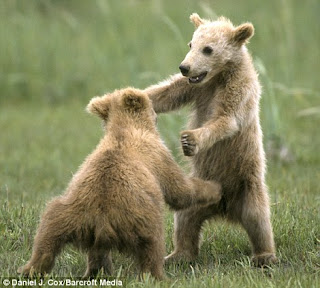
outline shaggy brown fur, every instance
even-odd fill
[[[176,75],[161,83],[150,87],[145,90],[151,99],[156,113],[171,111],[187,104],[192,104],[192,113],[189,125],[190,129],[181,133],[182,148],[186,156],[192,156],[193,175],[206,180],[215,180],[222,184],[222,202],[208,207],[195,207],[175,213],[175,251],[167,259],[185,258],[193,260],[197,255],[199,250],[200,229],[204,221],[218,215],[222,215],[235,222],[240,222],[247,232],[252,243],[254,264],[261,265],[272,263],[276,261],[272,229],[270,221],[269,199],[265,182],[265,158],[262,141],[262,134],[259,121],[259,110],[260,88],[257,74],[253,66],[252,61],[245,45],[254,32],[252,24],[246,23],[235,28],[230,21],[224,18],[220,18],[213,22],[201,19],[197,14],[193,14],[190,18],[197,28],[189,45],[191,49],[179,67],[183,75]]]
[[[174,210],[185,208],[195,203],[215,203],[221,199],[220,185],[194,178],[190,179],[183,174],[162,142],[155,126],[156,115],[148,96],[134,89],[129,88],[121,92],[116,91],[112,94],[93,98],[87,108],[89,112],[97,114],[104,120],[106,133],[92,154],[88,156],[72,179],[64,195],[57,197],[48,204],[41,220],[35,239],[31,260],[18,272],[28,275],[35,273],[49,273],[53,267],[55,258],[66,243],[72,243],[88,252],[86,277],[96,275],[101,268],[110,275],[112,270],[111,255],[110,250],[114,248],[134,255],[142,272],[149,272],[158,279],[163,278],[163,263],[165,254],[163,220],[163,211],[164,199]]]

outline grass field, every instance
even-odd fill
[[[320,62],[319,1],[275,0],[258,2],[247,0],[233,1],[133,0],[129,1],[103,0],[86,1],[38,0],[1,0],[0,5],[0,222],[0,283],[7,277],[18,277],[15,270],[29,259],[36,227],[47,200],[61,193],[86,155],[92,151],[102,134],[100,121],[83,111],[90,98],[119,87],[132,86],[143,88],[177,72],[179,64],[188,50],[187,44],[194,30],[187,17],[196,10],[201,16],[214,18],[219,15],[229,16],[235,24],[250,20],[255,26],[255,35],[249,44],[263,87],[261,107],[261,120],[265,137],[264,141],[268,156],[268,170],[267,181],[270,193],[272,217],[279,264],[269,269],[255,269],[250,264],[250,248],[247,236],[240,227],[221,222],[207,223],[203,231],[203,243],[199,257],[193,266],[186,265],[165,267],[167,280],[158,283],[146,275],[145,281],[138,281],[134,262],[124,255],[114,254],[115,277],[121,278],[128,287],[320,287],[320,135],[319,131],[320,115]],[[185,123],[187,110],[160,116],[159,127],[163,138],[182,166],[184,162],[179,146],[178,136]],[[53,277],[80,277],[85,269],[85,256],[71,247],[67,247],[58,259],[52,273]],[[172,250],[173,217],[169,209],[166,214],[166,239],[167,253]]]

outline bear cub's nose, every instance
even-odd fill
[[[190,67],[191,66],[188,66],[180,65],[179,68],[183,76],[185,76],[189,73]]]

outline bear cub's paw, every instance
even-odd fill
[[[24,276],[28,276],[30,272],[31,269],[26,267],[27,266],[22,266],[18,268],[17,271],[18,274],[22,274]]]
[[[264,254],[256,255],[255,254],[252,258],[252,263],[257,267],[262,267],[269,266],[273,264],[277,264],[278,262],[278,260],[274,253],[265,253]]]
[[[33,279],[31,278],[38,277],[43,277],[43,273],[37,273],[37,272],[34,268],[34,267],[27,264],[27,265],[19,267],[17,270],[17,273],[21,275],[23,277]]]
[[[185,156],[193,156],[197,154],[199,150],[199,147],[197,142],[196,137],[193,131],[191,130],[187,131],[185,131],[181,132],[181,142],[183,151]]]
[[[222,197],[222,188],[220,184],[215,181],[206,181],[209,183],[210,187],[210,191],[208,191],[209,194],[211,198],[211,203],[209,204],[215,204],[219,203]]]
[[[165,257],[165,263],[166,265],[175,264],[173,263],[178,264],[187,263],[191,264],[195,261],[196,257],[196,255],[192,255],[190,252],[186,251],[175,251]]]

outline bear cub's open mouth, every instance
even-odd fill
[[[189,83],[190,83],[194,84],[199,83],[206,77],[207,73],[208,72],[205,72],[197,76],[191,77],[189,79]]]

